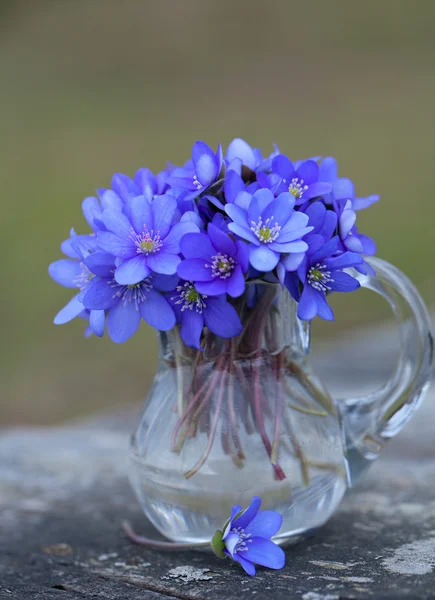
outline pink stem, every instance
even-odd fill
[[[223,450],[226,456],[231,454],[231,452],[229,438],[228,431],[223,429],[221,431],[221,442]]]
[[[213,419],[211,428],[208,439],[208,442],[204,453],[200,459],[195,465],[195,466],[183,475],[187,479],[191,477],[198,472],[198,471],[206,461],[211,451],[215,437],[220,416],[224,392],[224,386],[227,373],[223,371],[220,384],[218,398],[215,410],[215,414]]]
[[[251,393],[252,391],[248,384],[244,373],[242,368],[239,364],[235,363],[235,368],[245,392],[245,396],[246,400],[243,405],[244,423],[245,428],[248,435],[253,434],[255,430],[250,418],[250,414],[248,408],[248,404],[252,409],[251,404]]]
[[[276,358],[276,377],[277,387],[275,407],[275,416],[274,433],[272,447],[271,458],[272,464],[276,465],[278,463],[279,453],[279,438],[281,426],[282,408],[283,399],[282,398],[280,381],[281,375],[281,371],[282,357],[279,353]]]
[[[186,420],[194,407],[200,399],[202,393],[205,389],[208,383],[207,379],[195,395],[194,395],[182,416],[177,422],[174,428],[172,435],[171,444],[171,448],[174,449],[176,445],[176,440],[179,430]]]
[[[260,363],[255,366],[254,377],[254,405],[255,417],[258,429],[267,453],[271,459],[272,457],[272,446],[265,427],[262,414],[261,405],[261,396],[260,373]],[[272,464],[275,472],[275,476],[281,481],[287,477],[278,463]]]
[[[174,550],[189,550],[197,548],[206,547],[210,547],[210,542],[202,543],[181,543],[160,541],[137,535],[133,530],[130,523],[127,521],[122,522],[122,528],[129,539],[135,544],[157,549]]]
[[[211,383],[208,377],[206,380],[190,401],[185,411],[174,427],[171,440],[171,447],[172,451],[176,451],[177,447],[177,436],[180,429],[191,414],[196,404],[200,401],[201,395],[209,385],[206,395],[202,401],[200,406],[195,413],[194,418],[201,413],[200,409],[208,400],[211,394],[214,390],[214,384],[216,379],[219,374],[219,369],[225,359],[225,356],[221,356],[215,365],[217,370],[213,373]],[[185,434],[180,442],[184,442]]]
[[[201,403],[195,412],[192,420],[196,429],[196,423],[203,410],[207,403],[211,395],[215,389],[215,385],[219,376],[223,375],[224,371],[223,368],[226,357],[223,354],[216,365],[216,369],[213,374],[211,383],[209,388]]]
[[[231,349],[231,353],[229,369],[228,388],[228,404],[230,419],[231,429],[237,455],[239,459],[243,460],[247,459],[243,451],[241,440],[238,431],[238,427],[234,404],[234,358],[235,360],[234,352],[234,348],[232,343]]]

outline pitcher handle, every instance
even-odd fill
[[[422,298],[410,280],[398,269],[384,260],[372,257],[364,259],[374,270],[376,275],[363,275],[353,270],[352,274],[360,283],[362,287],[375,291],[389,302],[399,326],[400,342],[399,357],[395,373],[383,388],[364,397],[341,400],[339,404],[344,421],[349,447],[355,449],[367,459],[376,457],[385,440],[396,435],[409,420],[420,404],[429,385],[432,372],[433,348],[433,337],[431,331],[431,321]]]

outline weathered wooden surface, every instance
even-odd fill
[[[388,447],[360,484],[348,495],[335,517],[313,537],[286,550],[288,564],[280,573],[258,568],[257,578],[249,578],[233,563],[216,559],[213,555],[195,552],[171,553],[146,550],[130,544],[119,528],[122,519],[129,518],[138,532],[157,536],[144,517],[131,491],[125,474],[128,437],[136,412],[103,415],[87,421],[53,429],[22,429],[7,431],[0,435],[0,598],[19,600],[83,599],[164,600],[168,598],[193,599],[245,599],[253,597],[278,600],[413,599],[435,598],[435,395],[432,391],[410,424]],[[365,353],[368,346],[361,342],[357,349],[352,341],[337,345],[335,354],[318,360],[319,370],[328,365],[328,379],[334,383],[339,393],[350,390],[357,377],[369,382],[381,380],[385,372],[385,360],[378,354],[394,344],[392,337],[383,335],[381,344],[370,345],[370,357]],[[363,353],[365,360],[355,363],[356,354]]]

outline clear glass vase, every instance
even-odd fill
[[[206,542],[223,525],[235,504],[247,506],[255,494],[263,498],[262,508],[281,512],[283,524],[276,541],[284,542],[320,526],[332,515],[349,486],[379,453],[386,440],[399,432],[417,407],[430,378],[432,357],[432,340],[429,317],[417,291],[401,272],[379,259],[369,259],[378,277],[363,276],[355,272],[362,285],[381,294],[390,302],[400,326],[401,336],[401,355],[396,373],[383,389],[366,397],[339,401],[333,399],[309,366],[310,324],[297,319],[297,305],[286,290],[277,285],[258,281],[248,284],[244,296],[234,301],[244,326],[240,337],[230,340],[205,332],[202,352],[186,347],[181,340],[178,328],[160,335],[160,357],[159,366],[131,445],[131,481],[145,513],[160,532],[169,539],[180,542]]]

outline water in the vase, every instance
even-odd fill
[[[280,536],[286,539],[322,525],[335,510],[347,488],[347,471],[340,420],[334,403],[305,363],[305,353],[308,346],[307,330],[295,318],[288,296],[274,288],[263,295],[269,295],[268,306],[260,306],[261,312],[254,314],[248,309],[245,318],[247,334],[235,342],[212,337],[207,340],[204,352],[198,354],[182,346],[176,333],[163,337],[160,367],[147,400],[141,422],[132,440],[132,482],[145,512],[157,528],[168,538],[179,541],[207,541],[222,526],[234,504],[248,505],[255,494],[263,498],[263,508],[277,510],[284,516]]]
[[[255,494],[263,497],[263,507],[278,510],[284,518],[280,534],[286,538],[319,526],[325,522],[336,508],[346,489],[346,475],[342,434],[336,414],[331,414],[312,397],[298,380],[287,372],[281,385],[281,395],[277,396],[272,367],[262,358],[261,363],[265,371],[260,382],[263,390],[269,389],[269,394],[260,407],[264,429],[260,433],[256,424],[255,391],[250,384],[252,397],[248,397],[238,381],[234,381],[234,417],[236,430],[232,431],[232,420],[229,406],[222,407],[212,445],[210,436],[220,395],[219,385],[215,389],[207,410],[198,421],[196,432],[190,430],[178,453],[167,448],[180,418],[176,408],[173,370],[161,371],[156,379],[144,417],[133,439],[132,456],[134,486],[144,510],[157,528],[169,538],[180,541],[207,541],[225,521],[233,504],[248,505]],[[226,382],[222,395],[227,394],[230,383]],[[192,470],[205,458],[204,462],[192,475]],[[249,370],[257,365],[252,365],[240,367]],[[274,457],[274,444],[279,454]]]

